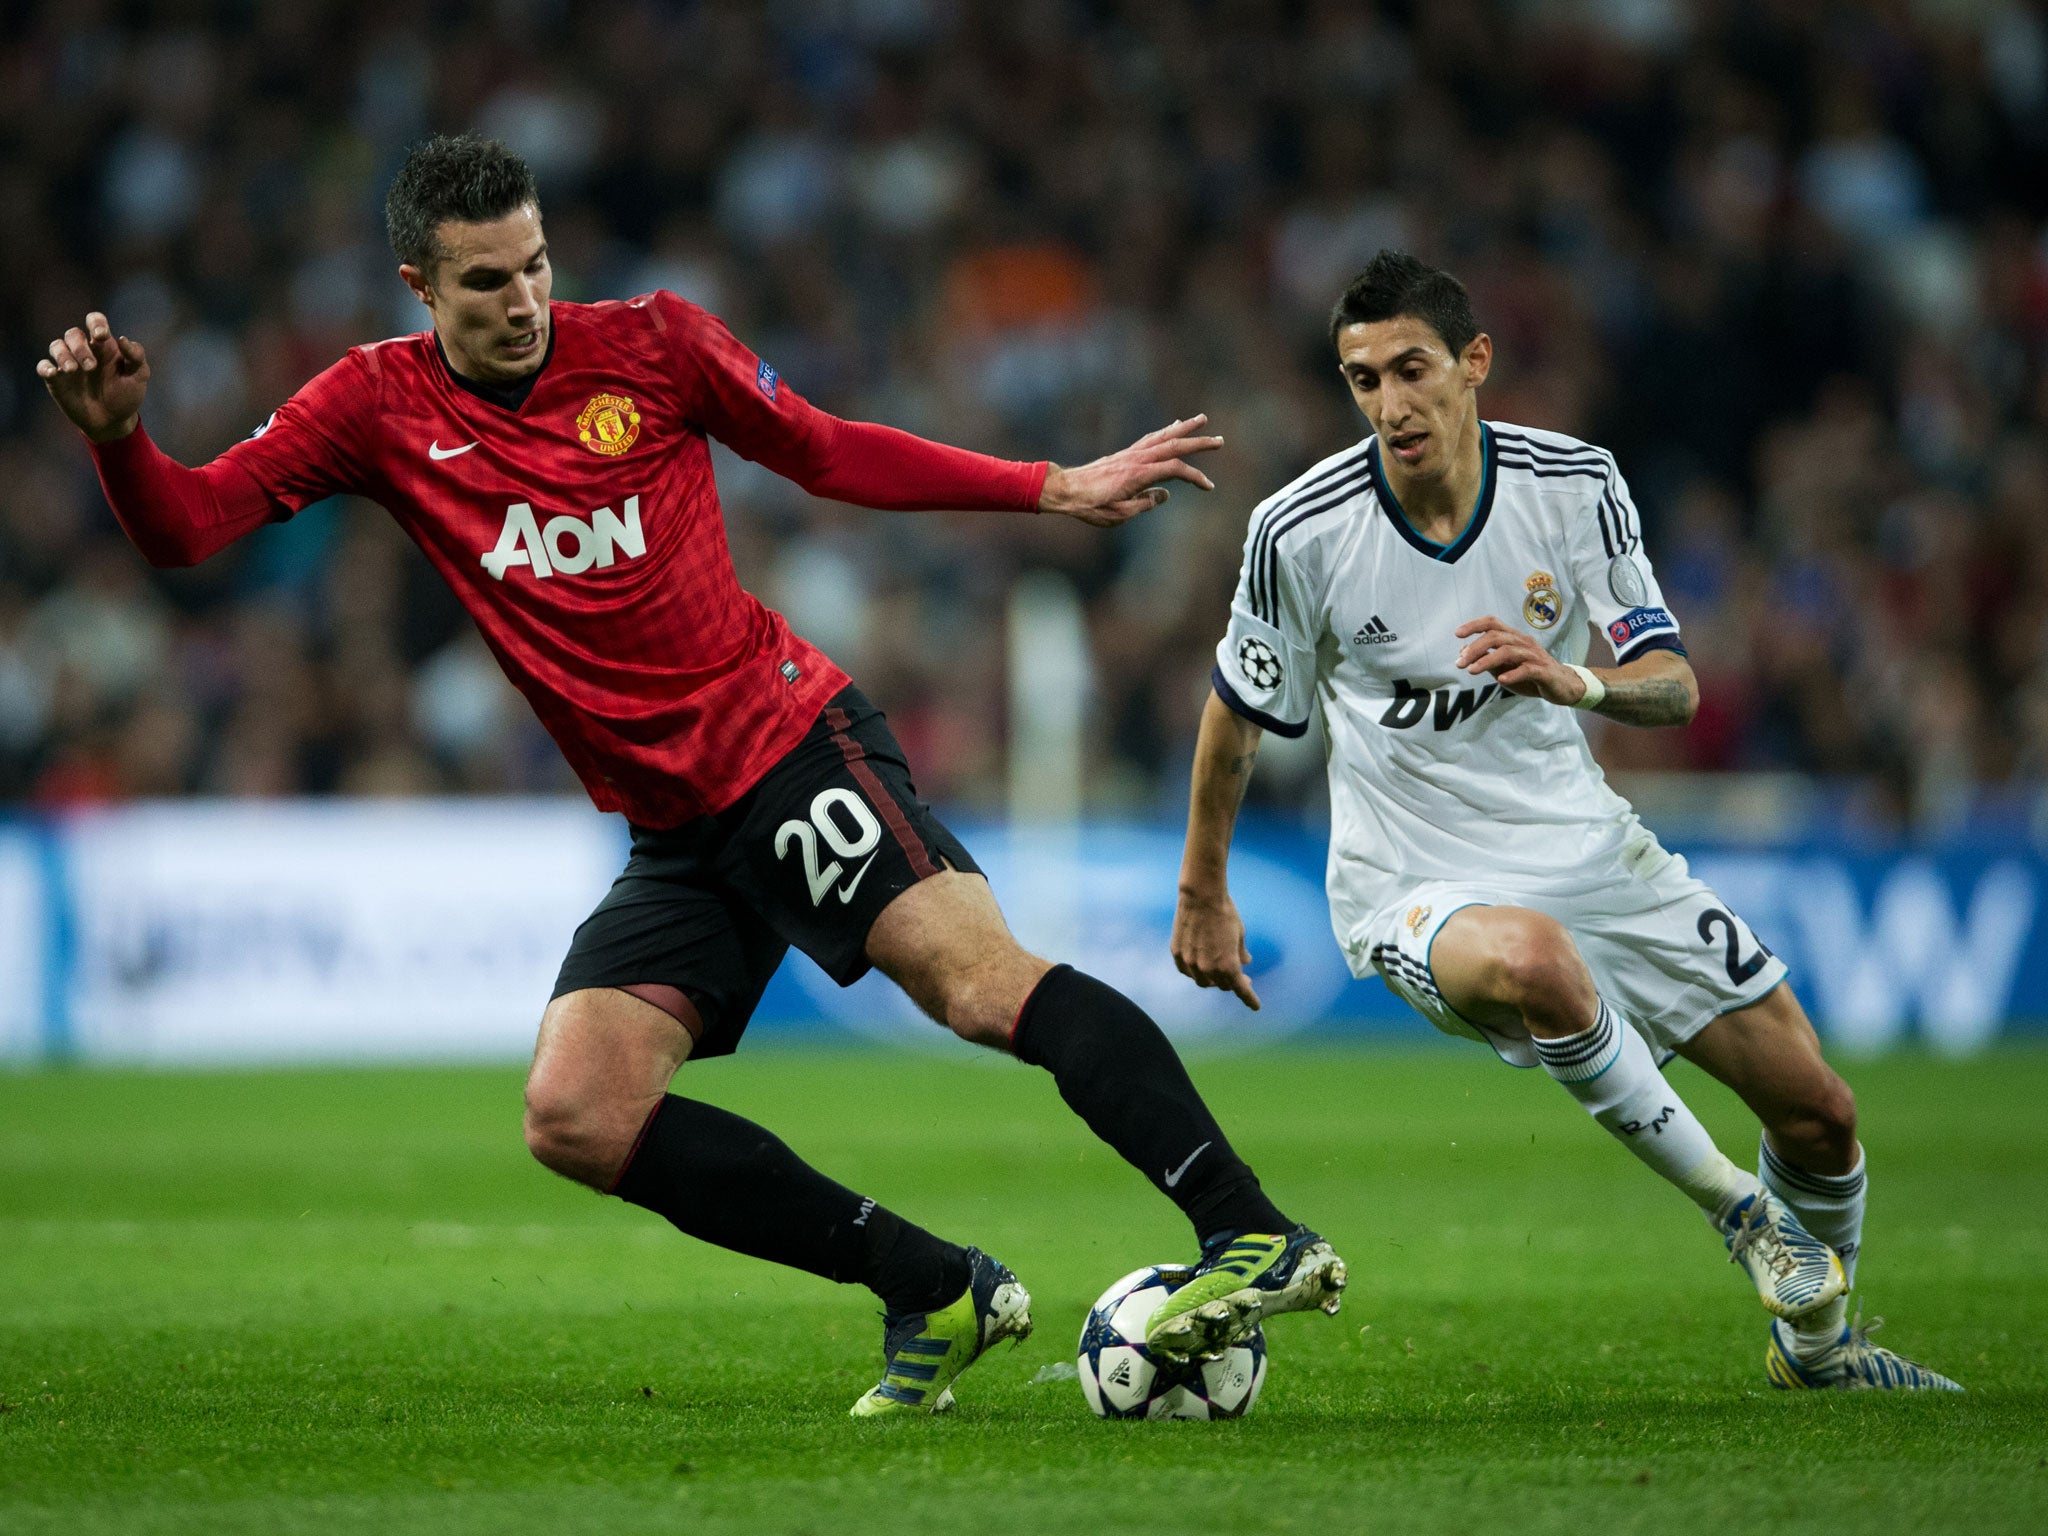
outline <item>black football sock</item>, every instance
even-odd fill
[[[1252,1169],[1233,1151],[1159,1026],[1131,1001],[1106,984],[1062,964],[1043,977],[1022,1008],[1012,1035],[1012,1048],[1018,1059],[1051,1071],[1061,1097],[1095,1133],[1142,1173],[1189,1217],[1202,1241],[1225,1231],[1287,1232],[1293,1225],[1264,1194]]]
[[[819,1173],[765,1128],[709,1104],[668,1094],[654,1111],[612,1192],[667,1219],[685,1234],[724,1248],[840,1281],[866,1283],[892,1311],[929,1311],[956,1299],[969,1283],[970,1264],[965,1252]]]
[[[877,1205],[869,1217],[860,1280],[881,1298],[892,1312],[910,1313],[934,1311],[958,1299],[970,1284],[971,1266],[965,1250],[947,1242]]]

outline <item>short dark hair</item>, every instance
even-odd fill
[[[1353,324],[1370,323],[1406,316],[1424,321],[1435,330],[1456,359],[1479,333],[1470,298],[1464,286],[1449,273],[1430,267],[1406,252],[1382,248],[1350,283],[1330,314],[1330,338],[1334,348],[1343,329]]]
[[[413,146],[392,185],[386,203],[387,238],[401,262],[429,272],[444,253],[435,235],[443,221],[488,222],[505,216],[528,204],[539,207],[535,177],[525,161],[502,144],[474,133],[435,136]]]

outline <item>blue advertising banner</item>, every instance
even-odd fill
[[[2041,910],[2048,863],[2036,850],[1959,846],[1929,850],[1845,851],[1835,847],[1753,849],[1688,843],[1689,864],[1789,965],[1792,983],[1824,1034],[1841,1045],[1871,1051],[1917,1040],[1943,1052],[1967,1053],[2004,1032],[2048,1029],[2048,928]],[[1297,1032],[1430,1039],[1434,1034],[1378,981],[1351,978],[1331,930],[1323,889],[1325,840],[1300,829],[1256,823],[1239,829],[1231,864],[1232,893],[1247,924],[1253,979],[1265,1007],[1254,1015],[1231,997],[1199,990],[1174,970],[1168,950],[1181,850],[1179,829],[1108,823],[1048,832],[968,823],[962,835],[985,867],[1022,943],[1110,979],[1155,1015],[1183,1045],[1247,1050]],[[945,1039],[885,982],[873,976],[843,992],[797,956],[777,975],[760,1012],[762,1033],[811,1027],[819,1016],[900,1040]]]
[[[516,1058],[527,1052],[568,938],[624,862],[623,824],[568,800],[464,802],[172,803],[121,807],[55,821],[0,824],[0,1057],[140,1061]],[[1682,846],[1694,869],[1786,962],[1810,1014],[1833,1044],[1869,1051],[1915,1042],[1953,1054],[2048,1025],[2048,861],[2033,847],[1960,843],[1932,848]],[[1245,918],[1262,1012],[1194,986],[1176,972],[1168,951],[1180,852],[1179,828],[1119,822],[1042,828],[957,822],[1026,947],[1087,969],[1128,993],[1191,1051],[1248,1050],[1300,1034],[1433,1041],[1436,1035],[1374,979],[1353,979],[1333,938],[1323,891],[1324,840],[1298,827],[1254,822],[1242,827],[1232,859],[1232,892]],[[768,988],[750,1038],[799,1042],[863,1035],[935,1050],[968,1052],[878,975],[842,991],[794,953]]]
[[[41,828],[30,824],[0,822],[0,1059],[43,1053],[47,1031],[46,978],[50,969],[53,905],[46,897],[49,871],[49,844]]]
[[[2048,1020],[2048,929],[2041,920],[2047,864],[2037,850],[1958,846],[1934,850],[1848,851],[1831,846],[1761,852],[1727,848],[1693,848],[1692,866],[1787,962],[1806,1007],[1831,1042],[1871,1051],[1915,1039],[1945,1053],[1967,1053],[2005,1031],[2039,1032]]]

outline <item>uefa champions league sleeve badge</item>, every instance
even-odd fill
[[[1641,608],[1647,602],[1648,590],[1641,571],[1629,555],[1624,553],[1613,556],[1608,569],[1608,586],[1613,599],[1625,609]]]
[[[1284,675],[1280,659],[1272,647],[1256,637],[1246,637],[1240,641],[1237,652],[1240,670],[1245,680],[1255,688],[1262,691],[1271,691],[1279,686]]]

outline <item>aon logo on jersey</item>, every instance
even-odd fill
[[[509,505],[496,547],[481,556],[481,563],[493,578],[502,581],[507,570],[516,566],[530,567],[539,579],[557,574],[578,575],[588,570],[612,566],[622,552],[627,559],[643,556],[646,550],[637,494],[625,500],[623,517],[608,506],[597,509],[586,519],[566,514],[553,517],[541,526],[530,503]]]

